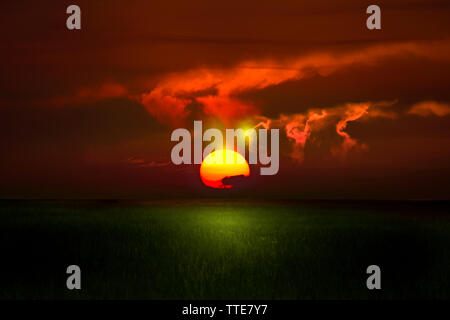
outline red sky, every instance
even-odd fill
[[[449,199],[450,192],[450,5],[448,1],[377,1],[382,11],[382,30],[370,31],[365,26],[365,8],[372,3],[360,1],[229,1],[76,1],[82,11],[82,31],[70,31],[65,28],[66,8],[72,2],[48,1],[32,4],[28,0],[0,4],[2,49],[0,54],[2,67],[0,107],[0,198],[123,198],[184,197],[234,195],[254,197],[434,199]],[[219,128],[262,125],[280,129],[280,170],[277,176],[252,176],[236,190],[210,190],[202,185],[197,166],[175,166],[170,164],[171,132],[176,127],[192,128],[194,120],[203,120],[205,124]]]

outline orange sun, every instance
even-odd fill
[[[223,183],[223,179],[228,177],[241,176],[246,177],[250,175],[250,171],[248,163],[242,155],[232,150],[226,149],[214,151],[203,160],[200,169],[200,175],[202,180],[205,185],[214,188],[224,189],[225,188],[231,188],[233,185],[225,184]]]

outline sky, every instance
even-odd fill
[[[73,2],[81,7],[82,30],[69,31],[66,27],[68,1],[44,1],[36,3],[18,0],[0,3],[1,26],[0,131],[0,198],[162,198],[207,197],[295,198],[420,199],[450,199],[450,3],[445,0],[376,1],[381,9],[381,30],[367,30],[365,10],[372,2],[350,0],[342,1],[134,1],[102,0]],[[230,128],[248,127],[275,128],[280,130],[280,166],[277,176],[260,176],[255,168],[250,167],[251,175],[232,189],[216,190],[204,186],[200,178],[198,165],[172,165],[169,152],[176,143],[170,141],[171,131],[181,127],[192,130],[194,120],[202,120],[205,127]]]

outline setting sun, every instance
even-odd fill
[[[221,149],[223,150],[214,151],[207,156],[203,161],[200,168],[200,175],[202,180],[205,185],[214,188],[224,189],[225,188],[231,188],[233,185],[224,184],[223,179],[228,177],[241,176],[241,175],[246,177],[250,175],[250,171],[248,163],[242,155],[234,151],[226,149]]]

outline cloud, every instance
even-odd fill
[[[416,56],[428,59],[439,60],[450,60],[450,42],[446,40],[436,42],[407,42],[368,46],[362,49],[338,53],[334,52],[320,52],[289,59],[268,59],[244,61],[228,68],[220,68],[204,67],[191,70],[185,72],[173,73],[162,78],[153,89],[140,95],[136,99],[147,109],[149,113],[163,123],[169,126],[180,126],[191,113],[189,106],[193,104],[199,104],[202,108],[203,115],[217,118],[226,124],[238,119],[256,115],[261,113],[257,106],[238,97],[241,93],[260,90],[289,81],[299,80],[312,75],[327,76],[341,69],[359,64],[378,65],[385,59],[396,57]],[[378,116],[394,116],[388,114]]]
[[[257,119],[260,122],[255,127],[272,128],[281,128],[285,132],[286,136],[291,143],[292,148],[291,157],[297,162],[301,163],[304,159],[304,150],[307,143],[311,137],[331,128],[335,131],[342,141],[339,145],[332,146],[330,152],[337,157],[345,157],[349,151],[357,149],[362,150],[367,149],[367,145],[350,136],[346,130],[349,122],[379,117],[394,118],[398,116],[394,111],[384,110],[394,105],[397,101],[381,101],[379,102],[372,102],[350,103],[325,109],[313,109],[309,110],[305,113],[301,113],[288,115],[282,115],[277,119],[272,119],[261,117]]]
[[[231,97],[225,96],[215,96],[209,95],[209,96],[197,98],[197,101],[203,105],[203,112],[208,116],[212,116],[220,120],[227,126],[231,125],[230,119],[241,119],[245,117],[251,116],[259,113],[259,110],[250,103],[247,103]]]
[[[158,88],[147,94],[142,94],[138,101],[143,104],[148,112],[161,123],[174,126],[174,127],[181,126],[184,118],[186,118],[189,112],[185,107],[190,103],[189,99],[170,94],[166,94],[163,89]]]
[[[369,105],[367,104],[363,104],[359,105],[358,104],[354,105],[349,105],[347,110],[344,112],[343,119],[339,121],[336,125],[336,130],[337,134],[344,138],[342,143],[341,148],[333,150],[336,155],[339,154],[345,155],[351,149],[358,145],[358,143],[355,139],[351,138],[349,134],[345,130],[349,122],[355,121],[359,119],[368,113]],[[365,145],[362,145],[362,148],[365,148]]]
[[[125,87],[120,84],[112,82],[107,82],[109,83],[104,83],[95,88],[83,88],[73,95],[63,96],[59,96],[49,100],[44,101],[42,104],[59,107],[68,105],[72,105],[87,104],[96,102],[107,99],[122,97],[128,97],[128,91]]]
[[[317,133],[332,127],[341,142],[331,148],[331,154],[344,158],[351,150],[364,150],[368,146],[350,135],[347,129],[349,123],[377,117],[396,119],[400,115],[389,108],[396,101],[389,101],[350,103],[328,108],[310,109],[303,113],[283,114],[274,119],[266,117],[255,101],[243,98],[247,92],[256,91],[290,81],[297,81],[312,75],[328,76],[341,69],[361,64],[378,65],[387,59],[414,56],[434,60],[450,60],[450,43],[447,39],[436,42],[407,42],[368,46],[362,49],[342,52],[319,52],[287,59],[265,59],[244,61],[228,67],[201,67],[182,72],[175,72],[165,75],[159,79],[153,89],[136,95],[131,95],[125,87],[116,83],[105,83],[93,89],[81,89],[74,96],[54,98],[52,104],[57,105],[86,103],[116,97],[127,97],[138,102],[145,107],[148,113],[161,123],[171,127],[185,126],[188,118],[194,116],[203,119],[211,118],[219,120],[225,125],[230,127],[246,119],[257,124],[256,127],[268,128],[273,127],[281,128],[292,145],[292,158],[299,162],[303,162],[305,146]],[[409,110],[409,114],[442,116],[450,114],[450,105],[431,101],[426,101],[415,105]],[[160,163],[144,162],[149,166],[158,166]],[[140,159],[129,159],[137,165]],[[194,114],[195,107],[199,113]]]
[[[293,150],[291,156],[299,162],[302,162],[304,157],[303,152],[306,142],[309,138],[312,132],[313,127],[327,116],[327,112],[324,110],[319,111],[321,112],[311,111],[307,116],[299,115],[294,115],[292,120],[288,121],[285,125],[286,136],[294,141]],[[283,117],[283,120],[286,121],[286,117]]]
[[[128,157],[124,162],[129,164],[141,167],[165,167],[170,165],[170,162],[163,162],[151,161],[147,161],[143,159],[132,157]]]
[[[421,116],[428,116],[433,115],[441,117],[445,116],[450,114],[450,104],[437,102],[435,101],[424,101],[416,104],[412,106],[412,108],[407,112],[410,114]]]

